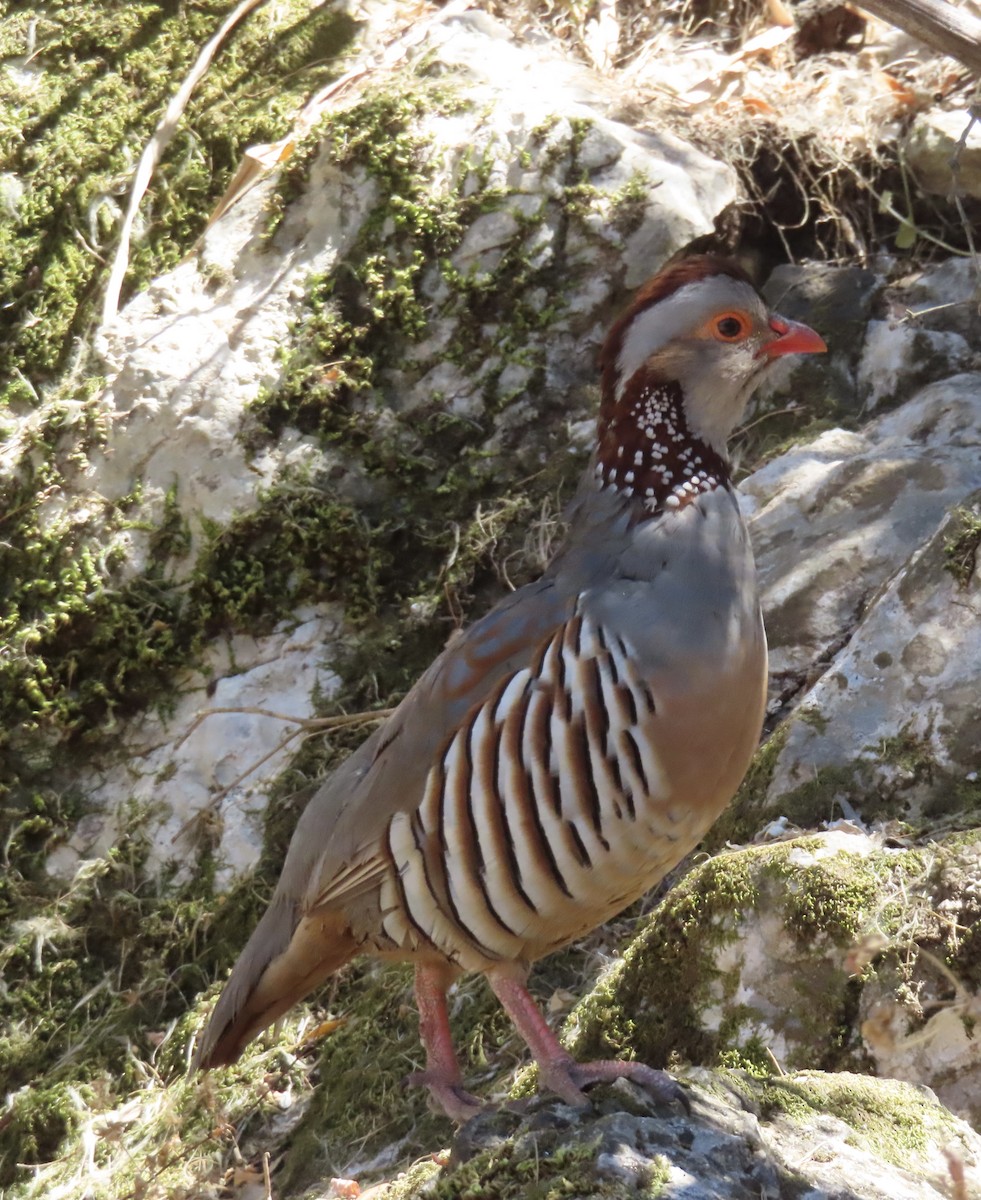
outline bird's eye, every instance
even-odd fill
[[[748,321],[739,313],[726,313],[716,319],[714,323],[713,333],[717,339],[726,342],[735,342],[741,340],[746,334],[748,330]]]

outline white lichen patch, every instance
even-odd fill
[[[82,861],[104,856],[115,843],[122,823],[130,821],[133,807],[146,812],[142,826],[150,844],[146,868],[151,874],[178,865],[175,883],[185,882],[194,868],[195,852],[204,841],[214,846],[219,868],[215,882],[222,888],[253,867],[261,852],[267,789],[294,754],[297,743],[285,739],[302,721],[315,716],[317,701],[331,696],[337,679],[324,663],[340,630],[334,614],[309,611],[265,638],[241,636],[215,644],[204,672],[188,679],[167,716],[152,712],[127,725],[108,769],[83,768],[78,781],[91,806],[69,840],[48,857],[49,872],[70,878]]]
[[[857,384],[865,398],[865,406],[870,412],[886,402],[903,396],[918,364],[929,355],[944,361],[952,372],[967,368],[971,363],[971,350],[965,339],[957,332],[922,330],[912,324],[894,321],[870,321],[857,371]]]
[[[330,198],[312,192],[294,208],[271,254],[260,239],[273,182],[263,181],[206,234],[199,251],[139,295],[101,333],[99,349],[113,371],[100,403],[110,430],[105,448],[93,452],[78,485],[112,501],[141,486],[145,517],[160,519],[164,498],[172,488],[179,510],[189,523],[192,550],[198,545],[203,521],[224,522],[256,507],[262,488],[268,488],[286,467],[311,466],[320,461],[309,443],[300,443],[294,434],[258,459],[250,455],[240,437],[244,412],[281,373],[280,356],[311,274],[327,272],[348,247],[359,227],[351,212],[364,212],[373,187],[366,181],[352,197],[353,183],[334,173]],[[131,543],[128,570],[137,573],[145,568],[145,537]]]

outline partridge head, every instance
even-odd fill
[[[825,350],[816,332],[772,313],[744,273],[730,262],[698,255],[669,266],[650,281],[611,329],[600,355],[601,401],[594,458],[570,509],[567,537],[542,578],[507,597],[443,651],[394,713],[322,786],[301,817],[270,905],[236,963],[198,1046],[197,1065],[211,1067],[234,1061],[251,1038],[359,953],[413,964],[426,1068],[414,1077],[450,1116],[463,1120],[480,1106],[465,1089],[449,1031],[445,991],[460,972],[481,972],[532,1051],[542,1086],[579,1105],[589,1084],[628,1075],[664,1098],[682,1098],[667,1075],[637,1062],[576,1063],[556,1039],[524,985],[531,963],[609,919],[652,887],[694,847],[733,796],[760,737],[766,686],[766,648],[750,546],[730,476],[725,444],[767,368],[782,355]]]

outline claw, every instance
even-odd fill
[[[649,1093],[656,1102],[664,1104],[675,1102],[680,1103],[688,1115],[692,1112],[688,1094],[669,1074],[640,1062],[632,1061],[608,1060],[580,1063],[570,1059],[567,1063],[555,1062],[550,1064],[544,1073],[540,1068],[540,1078],[543,1085],[563,1096],[560,1086],[567,1089],[571,1096],[575,1090],[580,1098],[580,1104],[587,1103],[583,1089],[597,1083],[609,1083],[621,1078],[629,1079]]]
[[[408,1075],[404,1081],[407,1086],[426,1086],[429,1091],[430,1106],[443,1113],[457,1123],[462,1124],[492,1107],[487,1105],[473,1094],[465,1090],[462,1085],[428,1071],[419,1071]]]

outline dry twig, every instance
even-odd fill
[[[131,236],[140,204],[162,155],[175,134],[177,126],[195,88],[206,73],[222,43],[234,27],[245,17],[266,0],[241,0],[201,50],[191,70],[168,104],[150,140],[143,150],[135,173],[127,207],[103,302],[102,324],[106,325],[117,313],[122,285],[128,265]]]

